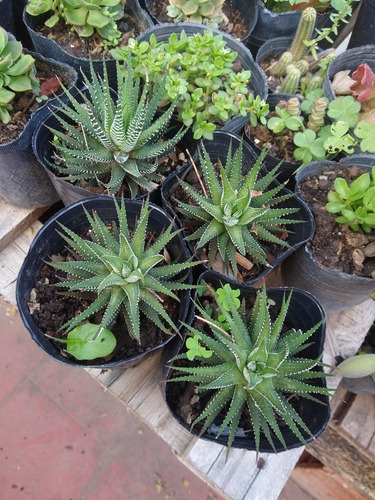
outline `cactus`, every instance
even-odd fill
[[[225,0],[188,0],[187,2],[182,0],[169,0],[169,5],[167,9],[167,13],[169,17],[173,18],[176,22],[183,21],[201,23],[216,27],[218,27],[222,21],[222,6]]]
[[[302,76],[306,75],[309,70],[309,63],[306,59],[302,59],[298,61],[293,64],[300,70],[301,76]]]
[[[290,48],[289,49],[293,56],[294,61],[300,60],[304,56],[307,51],[307,47],[303,41],[310,41],[315,25],[316,17],[316,11],[313,7],[308,7],[302,12],[301,17],[294,39]]]
[[[287,51],[283,53],[279,59],[274,65],[271,71],[274,76],[283,76],[286,74],[287,68],[293,61],[293,57],[291,53]]]
[[[301,76],[301,74],[300,70],[293,65],[289,65],[288,70],[281,87],[281,92],[284,93],[295,94],[297,90]]]
[[[311,91],[321,88],[323,84],[323,78],[319,75],[315,75],[310,79],[307,78],[305,79],[306,83],[305,92],[306,94]]]
[[[315,100],[308,120],[307,127],[311,129],[317,133],[324,125],[326,113],[326,110],[328,106],[327,100],[323,96]]]

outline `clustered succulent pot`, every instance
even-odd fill
[[[343,168],[349,164],[349,156],[339,162],[309,162],[296,172],[297,191],[293,192],[296,165],[284,162],[277,173],[278,159],[270,158],[246,137],[246,127],[256,115],[260,121],[266,105],[274,106],[277,96],[268,88],[267,77],[261,66],[264,57],[288,50],[302,15],[297,11],[274,14],[261,1],[226,0],[226,8],[233,8],[245,18],[246,32],[240,40],[216,27],[194,22],[162,22],[154,16],[155,1],[127,0],[126,5],[139,27],[124,35],[125,18],[118,9],[115,14],[122,38],[97,44],[97,56],[90,58],[68,54],[54,37],[50,10],[34,16],[30,0],[25,9],[13,32],[25,36],[25,44],[43,56],[59,60],[78,83],[58,99],[46,102],[30,121],[27,142],[21,134],[21,151],[16,160],[9,160],[14,144],[1,145],[0,185],[5,187],[4,200],[24,206],[48,206],[62,199],[66,207],[55,212],[34,239],[17,280],[17,302],[21,317],[33,340],[52,358],[70,366],[89,366],[103,369],[134,366],[155,349],[163,348],[163,395],[174,416],[190,431],[191,421],[182,420],[174,400],[176,374],[190,349],[184,340],[192,340],[198,353],[197,367],[213,364],[221,356],[233,368],[236,363],[220,348],[210,361],[204,357],[214,344],[200,326],[191,326],[198,311],[210,323],[203,294],[218,295],[219,308],[211,313],[213,322],[219,321],[219,340],[224,344],[234,341],[238,332],[229,330],[239,321],[245,355],[239,353],[245,378],[239,391],[247,402],[253,421],[245,412],[223,417],[222,412],[195,434],[229,446],[274,453],[306,444],[322,434],[329,421],[329,396],[320,359],[325,335],[325,312],[336,312],[364,301],[375,288],[373,278],[359,278],[327,270],[311,265],[310,243],[314,233],[314,217],[299,189],[299,180],[311,171]],[[89,341],[81,336],[94,317],[106,320],[119,297],[129,297],[124,290],[130,282],[133,307],[123,306],[123,324],[107,320],[117,332],[129,331],[138,313],[152,319],[161,331],[171,325],[159,306],[178,297],[179,305],[171,309],[177,326],[144,351],[126,357],[118,346],[114,353],[84,361],[71,354],[65,343],[72,331],[82,344]],[[52,270],[58,269],[55,288],[64,287],[61,277],[71,283],[69,302],[93,283],[98,292],[78,297],[93,314],[77,326],[72,318],[61,338],[51,338],[65,328],[36,323],[33,311],[39,308],[38,287],[48,285]],[[268,398],[274,398],[270,407],[251,394],[252,386],[269,384],[261,369],[279,359],[281,365],[289,351],[306,369],[314,371],[315,392],[311,399],[300,394],[309,387],[278,380],[283,399],[265,389]],[[268,305],[273,315],[261,323],[267,326],[286,313],[286,327],[275,326],[281,339],[271,339],[272,355],[261,367],[248,344],[257,342],[244,330],[257,324],[257,307],[265,316]],[[329,64],[322,94],[333,101],[331,79],[339,69],[355,70],[358,65],[358,49],[350,49]],[[152,176],[164,158],[160,152],[172,137],[178,137],[178,148],[170,153],[174,167],[160,180]],[[207,223],[197,237],[200,244],[208,233],[213,235],[204,260],[199,246],[190,237],[199,225],[192,216],[190,235],[186,217],[188,210]],[[141,196],[120,197],[116,189],[125,172],[145,190]],[[197,36],[214,38],[210,56],[190,49],[186,38]],[[251,320],[238,312],[237,295],[257,305]],[[374,155],[352,157],[357,166],[370,173],[375,163]],[[244,278],[237,274],[237,260],[255,265],[256,272]],[[83,45],[90,46],[93,26],[85,24],[68,28],[69,33],[86,30]],[[211,269],[211,249],[215,250],[231,273]],[[338,15],[323,14],[314,25],[323,32]],[[315,331],[299,356],[298,332]],[[124,104],[131,101],[135,91],[141,97],[133,113],[122,113]],[[373,50],[368,45],[359,49],[364,61],[373,69]],[[187,185],[197,170],[202,193],[195,194]],[[29,176],[34,179],[34,201],[29,202],[24,187]],[[133,250],[142,232],[149,237],[143,254]],[[109,339],[106,323],[88,340]],[[189,68],[184,68],[179,47],[188,46]],[[105,304],[100,297],[109,285],[118,287]],[[181,189],[190,193],[199,206],[181,201]],[[161,284],[164,264],[177,276]],[[134,292],[134,283],[148,283],[152,292]],[[104,109],[96,91],[89,93],[97,85],[112,111]],[[280,431],[276,423],[283,406],[289,408]],[[8,187],[14,182],[19,186],[17,196],[7,199]],[[210,412],[202,406],[198,413],[194,407],[195,419],[204,420]],[[69,269],[76,266],[82,289],[72,279]],[[90,162],[94,165],[88,185],[83,171]],[[202,403],[215,385],[215,380],[203,388]],[[277,275],[282,286],[270,288],[272,272]],[[155,240],[169,240],[150,256]],[[328,44],[319,33],[317,53]],[[8,174],[11,162],[26,169]],[[202,69],[206,72],[189,81],[187,75]],[[265,249],[256,241],[259,234],[269,245]],[[168,42],[170,46],[161,57],[158,48]],[[66,177],[56,171],[66,162]],[[98,180],[101,195],[89,184]],[[77,125],[86,108],[85,126]],[[76,8],[63,0],[60,8]],[[201,160],[207,157],[215,174]],[[352,0],[347,0],[346,16],[352,7]],[[153,275],[144,279],[143,266]],[[145,189],[161,180],[156,190]],[[215,315],[221,306],[224,320]],[[341,281],[335,285],[332,280],[337,273]],[[202,282],[212,287],[202,293]],[[275,215],[264,215],[271,206]],[[281,252],[272,251],[281,241]],[[155,319],[155,307],[163,319]],[[175,1],[175,14],[182,7]],[[226,293],[226,306],[219,300]],[[20,4],[13,12],[20,16]],[[265,411],[252,413],[256,406]],[[143,310],[136,307],[143,299]],[[261,254],[262,267],[256,260]],[[127,219],[121,211],[126,206]],[[146,182],[142,174],[151,175]]]

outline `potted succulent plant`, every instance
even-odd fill
[[[280,181],[289,181],[288,187],[293,187],[294,181],[294,174],[300,166],[315,160],[331,159],[339,155],[348,155],[358,152],[371,153],[375,152],[375,143],[372,139],[372,127],[363,121],[359,121],[360,117],[361,106],[353,96],[341,96],[336,100],[329,102],[326,97],[322,96],[322,89],[308,92],[304,100],[284,94],[272,94],[268,97],[267,102],[254,103],[249,109],[250,120],[244,129],[244,137],[258,154],[263,149],[267,149],[266,164],[270,169],[282,160]]]
[[[297,190],[309,205],[313,213],[315,222],[315,231],[310,243],[299,249],[282,263],[282,273],[286,284],[307,290],[314,294],[328,312],[336,312],[353,306],[367,300],[374,287],[374,259],[373,238],[375,218],[375,188],[375,156],[362,154],[349,156],[338,163],[326,161],[320,162],[316,161],[302,167],[296,174]]]
[[[162,197],[171,201],[185,231],[187,241],[192,243],[194,251],[207,267],[235,281],[255,282],[264,277],[292,252],[310,238],[313,231],[311,213],[303,202],[281,184],[277,182],[278,167],[267,173],[261,173],[263,154],[254,162],[254,154],[249,153],[239,137],[225,136],[223,131],[216,141],[204,141],[198,149],[198,153],[192,166],[188,167],[166,182],[163,190]],[[217,140],[221,146],[219,150]]]
[[[180,0],[166,0],[162,1],[146,0],[146,6],[150,15],[157,23],[180,22],[190,22],[202,24],[219,29],[231,35],[245,43],[256,24],[258,4],[255,0],[246,1],[242,0],[191,0],[188,2]]]
[[[179,94],[182,98],[177,105],[178,119],[192,128],[194,139],[212,139],[213,131],[220,126],[234,132],[240,131],[246,118],[241,115],[241,101],[252,92],[264,99],[268,93],[264,73],[254,61],[250,53],[245,46],[230,36],[213,28],[207,29],[201,25],[192,23],[158,24],[143,34],[136,40],[130,40],[127,46],[115,48],[112,52],[113,56],[121,61],[126,61],[131,56],[135,74],[156,84],[167,75],[165,86],[164,103],[172,102]]]
[[[162,386],[167,403],[175,417],[187,428],[202,438],[214,440],[227,446],[227,457],[232,447],[252,449],[258,452],[278,452],[306,444],[322,433],[328,423],[330,410],[328,397],[330,393],[325,384],[323,366],[320,360],[324,339],[324,314],[319,304],[311,295],[296,289],[276,288],[258,290],[247,286],[229,284],[217,279],[208,273],[203,273],[202,280],[207,284],[198,291],[199,300],[196,304],[196,322],[188,327],[186,342],[180,341],[178,345],[170,344],[164,358],[166,362]]]
[[[181,328],[181,322],[189,321],[190,295],[193,287],[190,269],[198,263],[191,262],[190,255],[174,222],[163,210],[147,201],[116,199],[104,195],[80,201],[60,211],[44,225],[33,241],[19,274],[17,285],[17,304],[26,327],[37,344],[56,360],[73,366],[86,365],[109,368],[138,363],[148,353],[166,344]]]
[[[160,160],[171,152],[184,136],[186,128],[181,125],[171,129],[172,137],[165,137],[178,99],[176,99],[159,115],[157,107],[165,90],[162,85],[150,89],[146,83],[141,90],[139,78],[134,78],[131,63],[124,72],[117,62],[118,96],[110,91],[108,73],[105,66],[103,79],[99,79],[92,65],[90,79],[84,75],[87,90],[78,92],[77,97],[68,91],[65,92],[66,102],[60,101],[60,108],[51,111],[50,116],[36,128],[33,138],[33,146],[37,158],[46,168],[63,202],[68,204],[85,197],[100,193],[135,198],[151,192],[157,188],[170,166]]]
[[[23,18],[36,51],[47,57],[53,57],[75,68],[80,78],[82,73],[90,74],[90,59],[94,60],[95,70],[101,73],[103,58],[105,58],[110,75],[111,86],[116,84],[115,64],[109,53],[110,48],[122,43],[126,43],[128,38],[132,36],[137,36],[153,24],[146,12],[140,6],[138,0],[87,0],[83,1],[55,0],[49,0],[42,2],[35,0],[28,0],[24,13]]]
[[[353,14],[356,7],[356,0],[348,0],[340,1],[332,0],[325,2],[319,0],[303,2],[291,0],[281,1],[269,0],[263,1],[259,0],[257,23],[247,42],[247,44],[255,56],[262,44],[273,38],[282,37],[289,37],[294,35],[301,17],[301,11],[308,7],[314,7],[317,11],[316,32],[315,37],[319,41],[319,45],[323,48],[330,47],[344,25]]]
[[[0,76],[0,156],[1,160],[0,175],[0,196],[12,204],[27,208],[47,206],[58,200],[58,196],[45,172],[38,162],[33,154],[31,143],[32,134],[36,125],[48,112],[48,106],[56,103],[55,93],[62,92],[61,83],[70,88],[77,82],[77,74],[73,69],[54,60],[44,58],[34,53],[24,50],[21,43],[15,40],[4,29],[0,27],[0,59],[1,63]]]

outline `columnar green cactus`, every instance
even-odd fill
[[[283,53],[279,59],[274,65],[271,71],[273,75],[278,76],[283,76],[286,74],[287,68],[293,61],[293,56],[290,51],[289,53],[288,51]]]
[[[30,55],[24,55],[22,52],[22,44],[17,41],[13,41],[9,40],[7,32],[0,26],[0,121],[7,124],[10,120],[10,115],[9,113],[12,109],[12,101],[16,95],[16,92],[24,92],[32,90],[37,94],[39,93],[39,84],[35,74],[34,58]]]
[[[307,127],[317,132],[324,126],[325,118],[326,114],[326,110],[328,106],[327,100],[323,96],[315,100],[309,116],[309,121],[308,119]]]
[[[301,17],[294,39],[290,48],[289,49],[293,56],[294,61],[300,60],[307,52],[307,47],[303,41],[310,41],[315,25],[316,17],[316,11],[313,7],[308,7],[302,12]]]
[[[169,5],[167,9],[167,13],[169,17],[173,18],[176,22],[183,21],[201,23],[216,27],[218,27],[222,21],[222,6],[225,0],[190,0],[186,1],[180,0],[169,0]]]
[[[304,76],[309,70],[309,63],[306,59],[302,59],[300,60],[295,62],[294,65],[300,70],[301,76]]]
[[[281,87],[281,93],[295,94],[297,91],[298,85],[301,77],[301,73],[300,70],[293,65],[288,66],[288,70]]]

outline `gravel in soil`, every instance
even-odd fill
[[[367,234],[363,232],[356,232],[345,226],[334,221],[337,215],[327,212],[324,207],[327,202],[327,194],[333,187],[334,180],[339,176],[351,182],[365,172],[357,166],[353,166],[346,168],[328,168],[322,174],[304,180],[301,184],[300,190],[303,197],[314,214],[316,230],[310,243],[312,254],[319,263],[327,268],[335,269],[345,273],[352,274],[363,277],[369,277],[375,266],[375,258],[365,258],[363,251],[366,245],[375,240],[374,232]]]

